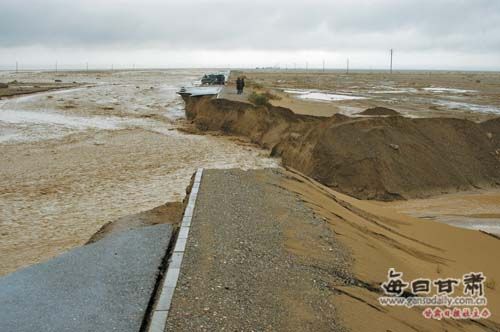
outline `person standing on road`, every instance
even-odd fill
[[[236,84],[237,94],[241,94],[242,90],[242,80],[239,76],[236,81]]]
[[[240,94],[244,93],[243,92],[245,84],[243,76],[240,80],[241,81],[240,85],[241,83]]]

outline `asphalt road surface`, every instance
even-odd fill
[[[164,224],[136,229],[111,235],[95,243],[72,250],[47,262],[32,266],[0,278],[0,332],[19,332],[106,331],[135,332],[139,331],[147,306],[152,294],[162,261],[166,253],[171,236],[172,226]]]

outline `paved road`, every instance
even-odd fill
[[[168,318],[166,331],[184,332],[205,331],[342,331],[332,300],[335,296],[327,285],[336,279],[333,273],[335,257],[341,257],[342,249],[336,246],[335,236],[323,220],[319,220],[294,194],[280,187],[281,171],[276,169],[255,171],[229,170],[205,170],[198,197],[179,279]],[[330,255],[324,261],[332,263],[326,267],[312,255],[308,255],[308,243],[318,243],[325,249],[315,255]]]
[[[245,88],[243,94],[239,95],[237,94],[236,87],[233,85],[225,85],[219,94],[219,98],[222,99],[226,99],[234,101],[244,102],[248,103],[248,98],[250,94],[251,90],[250,88]]]
[[[73,332],[84,331],[118,331],[123,332],[139,330],[158,275],[159,269],[169,244],[172,229],[170,225],[157,225],[114,234],[95,243],[72,250],[47,262],[29,267],[4,277],[0,278],[0,332],[38,332],[51,331],[58,332],[69,331]]]

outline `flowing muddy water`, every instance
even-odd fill
[[[76,246],[84,244],[103,224],[121,217],[150,209],[169,201],[181,201],[192,174],[198,167],[219,168],[260,168],[278,166],[278,160],[267,157],[267,152],[225,138],[185,134],[177,130],[184,122],[184,103],[175,93],[180,86],[188,85],[204,73],[200,70],[167,70],[161,71],[82,72],[52,73],[0,73],[0,81],[51,82],[56,78],[66,82],[80,82],[85,84],[75,89],[46,92],[0,101],[0,227],[0,276],[27,265],[42,261]]]

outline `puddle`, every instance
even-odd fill
[[[450,101],[442,100],[437,100],[432,102],[435,105],[445,107],[451,110],[469,111],[476,112],[492,114],[500,114],[500,108],[494,106],[486,105],[482,105],[467,103]]]
[[[397,88],[387,87],[387,89],[383,90],[369,90],[368,93],[373,94],[397,94],[418,93],[418,90],[414,88]]]
[[[299,95],[298,98],[303,99],[319,100],[324,101],[336,101],[351,100],[355,100],[366,99],[365,97],[355,96],[350,95],[332,94],[327,93],[311,92],[312,93],[303,94]]]
[[[292,94],[304,94],[311,93],[311,91],[309,90],[300,90],[290,89],[288,90],[284,90],[285,93]]]
[[[339,105],[340,112],[338,113],[348,116],[357,116],[358,114],[359,113],[364,111],[366,109],[359,107],[350,106],[344,105]]]
[[[365,97],[343,94],[338,94],[308,90],[284,90],[285,93],[296,94],[297,98],[309,100],[330,101],[356,100],[365,99]]]
[[[435,87],[431,87],[429,88],[423,88],[422,90],[431,92],[436,93],[455,93],[459,94],[468,93],[474,93],[479,91],[473,90],[468,90],[449,88]]]
[[[458,219],[455,216],[454,218],[450,217],[443,217],[438,221],[454,226],[468,229],[479,230],[498,235],[500,235],[500,219],[478,218],[472,218],[466,217]]]

